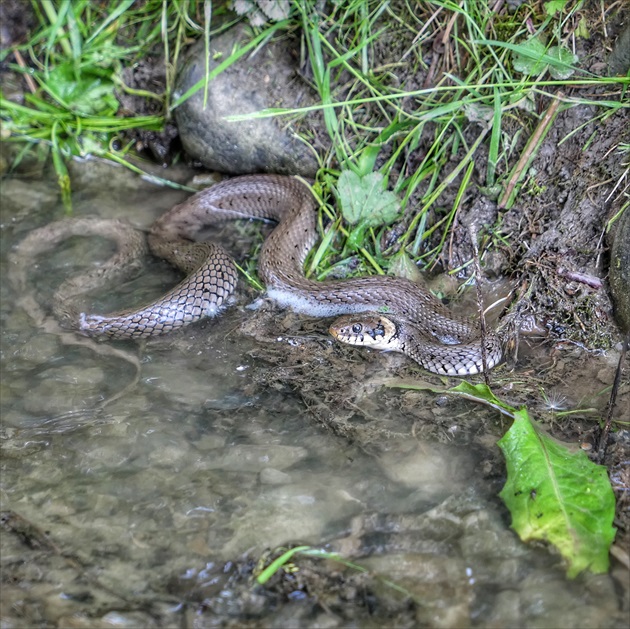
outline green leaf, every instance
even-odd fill
[[[507,468],[507,481],[500,495],[512,515],[512,527],[523,541],[544,540],[554,545],[568,563],[567,576],[572,579],[587,568],[595,573],[607,572],[609,562],[608,553],[615,536],[615,529],[612,525],[615,509],[615,500],[605,467],[593,464],[582,450],[574,453],[535,428],[526,411],[523,409],[515,412],[513,426],[498,443],[505,456]]]
[[[578,57],[565,48],[554,46],[548,50],[539,38],[533,37],[518,46],[506,46],[514,51],[513,62],[514,69],[526,75],[539,75],[548,67],[549,71],[553,78],[560,79],[565,79],[572,75],[576,69],[574,65],[579,61]]]
[[[553,17],[557,12],[562,13],[567,4],[568,0],[551,0],[544,4],[546,15]]]
[[[388,274],[399,277],[403,277],[417,282],[422,280],[419,269],[411,258],[406,252],[404,248],[401,248],[399,252],[392,257],[388,266]]]
[[[593,464],[583,451],[573,452],[537,429],[525,409],[518,410],[499,400],[485,384],[473,385],[465,381],[453,388],[447,389],[426,383],[409,383],[394,380],[386,386],[415,390],[429,390],[439,393],[447,393],[488,405],[513,418],[512,427],[498,443],[505,456],[507,471],[507,480],[500,496],[512,514],[512,527],[523,541],[544,540],[554,545],[567,562],[567,574],[570,579],[587,569],[595,573],[606,572],[609,564],[608,553],[615,536],[615,529],[612,525],[615,512],[615,499],[605,466]]]
[[[557,46],[552,46],[547,53],[549,57],[552,57],[558,61],[554,62],[550,62],[549,69],[550,74],[555,79],[565,80],[571,76],[575,71],[574,65],[579,61],[578,57],[565,48]]]
[[[545,68],[547,64],[543,59],[546,49],[544,44],[537,38],[533,37],[522,44],[518,46],[519,52],[514,54],[513,61],[513,66],[515,70],[523,74],[529,75],[540,74]]]
[[[398,215],[400,210],[400,202],[396,195],[389,191],[383,189],[384,176],[380,173],[374,172],[361,176],[350,170],[343,170],[339,178],[337,188],[339,202],[344,219],[352,225],[361,224],[361,228],[375,227],[392,223]]]
[[[581,38],[586,39],[590,38],[589,26],[587,18],[583,15],[578,24],[576,31],[576,35]]]
[[[348,237],[346,243],[349,248],[353,251],[358,251],[364,245],[365,235],[369,227],[366,221],[361,221],[356,227],[349,232]]]

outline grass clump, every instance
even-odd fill
[[[304,2],[300,13],[313,76],[333,149],[323,162],[323,182],[336,190],[338,177],[349,171],[362,178],[375,169],[382,175],[383,188],[391,188],[400,197],[403,213],[411,202],[417,209],[405,213],[404,230],[392,245],[379,249],[384,234],[377,224],[364,231],[367,241],[359,271],[387,269],[389,258],[409,257],[414,264],[431,267],[442,256],[456,213],[473,187],[481,185],[489,198],[499,199],[499,207],[510,208],[526,179],[528,169],[558,111],[580,104],[597,103],[600,107],[597,116],[606,117],[626,106],[621,95],[628,83],[628,77],[597,77],[579,68],[579,58],[569,50],[583,33],[585,17],[577,3],[546,3],[541,14],[537,3],[527,3],[515,14],[496,14],[485,2],[471,0],[465,4],[437,1],[422,4],[354,2],[337,5],[329,15],[318,14],[313,5]],[[548,104],[548,113],[542,115],[540,132],[531,132],[528,118],[540,102]],[[522,137],[531,137],[521,158],[512,168]],[[590,96],[568,95],[563,90],[581,86]],[[350,232],[348,251],[355,251],[356,235]],[[484,181],[472,176],[483,164],[485,171]],[[330,260],[343,253],[343,248],[330,249]],[[291,112],[272,110],[257,115],[278,115]],[[615,98],[598,96],[597,90],[615,94]],[[422,85],[415,85],[417,75],[425,80]]]
[[[33,0],[37,25],[29,41],[7,48],[0,60],[33,81],[22,105],[2,96],[0,103],[4,134],[12,141],[43,145],[51,152],[67,207],[70,203],[70,183],[64,161],[71,156],[96,155],[138,168],[130,159],[135,144],[124,133],[132,129],[159,130],[169,121],[174,109],[197,90],[206,88],[213,76],[281,30],[300,32],[311,70],[306,74],[319,96],[320,104],[296,110],[274,109],[232,119],[292,115],[320,109],[332,149],[322,157],[318,191],[326,200],[330,191],[340,200],[344,181],[354,176],[369,200],[377,172],[381,193],[390,188],[400,201],[401,222],[394,239],[387,236],[392,217],[351,222],[345,237],[328,237],[315,256],[322,276],[334,273],[333,264],[357,272],[384,272],[391,264],[433,267],[443,256],[456,215],[472,187],[479,186],[502,207],[509,209],[526,183],[530,165],[558,111],[583,103],[599,105],[597,116],[604,118],[626,106],[621,97],[630,80],[626,77],[598,77],[582,69],[575,42],[588,35],[588,17],[580,2],[525,2],[515,13],[493,11],[486,1],[472,0],[462,3],[440,0],[418,4],[405,1],[378,2],[359,0],[323,6],[314,0],[291,3],[232,2],[235,14],[228,13],[225,3],[194,1],[164,3],[159,0],[108,2]],[[251,43],[224,60],[215,71],[177,100],[172,99],[175,70],[182,46],[194,37],[204,37],[209,51],[212,36],[242,18],[254,22]],[[125,69],[152,54],[164,57],[164,87],[159,93],[135,90],[125,82]],[[129,93],[144,95],[151,106],[147,115],[122,111],[116,96]],[[541,103],[545,107],[538,133],[529,128]],[[337,211],[329,204],[323,210],[339,224]],[[525,151],[519,147],[529,137]]]
[[[26,79],[27,87],[21,104],[0,93],[0,112],[4,139],[24,144],[24,151],[18,154],[17,162],[33,147],[43,147],[52,157],[66,208],[70,208],[70,182],[65,162],[72,156],[100,156],[141,172],[130,160],[135,144],[122,134],[131,130],[161,130],[170,116],[170,103],[178,57],[185,42],[192,36],[198,36],[209,30],[209,22],[204,25],[204,4],[201,0],[167,3],[151,0],[140,3],[129,0],[96,3],[88,0],[52,2],[48,0],[32,0],[34,25],[29,41],[17,42],[0,53],[0,62]],[[160,92],[140,91],[126,85],[123,71],[151,55],[160,55],[164,57],[163,88]],[[122,110],[119,100],[120,94],[133,94],[145,97],[150,104],[145,115]]]

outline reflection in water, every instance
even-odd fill
[[[160,622],[173,624],[193,589],[207,593],[227,583],[219,568],[249,552],[254,559],[267,548],[294,543],[326,544],[403,586],[423,603],[422,623],[443,626],[482,625],[621,626],[613,580],[606,576],[569,583],[548,551],[524,547],[511,532],[497,496],[503,472],[494,441],[502,429],[494,416],[451,401],[438,404],[433,396],[383,390],[381,369],[405,364],[402,357],[390,356],[353,364],[347,351],[341,360],[322,332],[327,326],[305,322],[290,314],[232,308],[221,318],[145,344],[119,343],[113,352],[70,342],[74,335],[40,327],[15,303],[18,298],[7,283],[6,252],[27,230],[61,215],[33,202],[31,184],[14,179],[2,200],[2,432],[3,438],[2,509],[7,512],[2,557],[4,573],[16,584],[3,587],[8,610],[29,603],[26,621],[61,622],[76,613],[123,626]],[[177,195],[122,175],[116,194],[87,190],[77,197],[74,212],[124,216],[144,227],[175,202]],[[32,284],[44,302],[69,270],[109,256],[109,245],[75,240],[65,244],[57,253],[34,263]],[[118,295],[95,296],[94,307],[110,311],[128,299],[140,301],[159,292],[177,276],[160,262],[150,262],[148,275],[124,285]],[[29,189],[30,209],[20,205],[20,190]],[[28,547],[40,552],[22,562]],[[241,288],[240,306],[250,301]]]

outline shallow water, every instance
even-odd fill
[[[29,230],[63,216],[53,180],[5,179],[1,200],[1,315],[2,507],[7,525],[2,537],[2,626],[224,626],[248,618],[258,626],[340,626],[352,621],[352,599],[344,612],[292,594],[274,605],[243,603],[245,589],[230,589],[237,567],[258,559],[264,551],[296,542],[336,549],[371,571],[403,586],[420,601],[408,622],[432,626],[615,627],[627,621],[627,572],[566,580],[559,560],[545,549],[524,546],[509,530],[509,519],[497,496],[504,474],[495,442],[502,432],[501,418],[483,409],[429,395],[383,389],[383,374],[410,368],[404,356],[368,354],[335,346],[325,334],[326,324],[264,307],[256,312],[244,308],[256,294],[242,286],[234,304],[222,318],[197,325],[167,338],[136,343],[101,344],[73,345],[68,337],[46,331],[16,304],[17,297],[8,282],[7,253]],[[118,169],[87,165],[98,172],[74,195],[75,215],[125,216],[143,228],[184,195],[130,177]],[[88,267],[112,253],[108,242],[75,239],[32,265],[31,282],[45,303],[55,285],[80,266]],[[134,299],[141,301],[171,285],[178,275],[161,262],[150,261],[146,274],[112,294],[93,297],[92,308],[108,311]],[[355,378],[350,391],[330,385],[340,368],[339,379]],[[356,622],[369,626],[357,604]],[[593,397],[603,384],[593,383]]]

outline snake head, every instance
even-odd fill
[[[400,351],[398,344],[398,334],[397,325],[391,320],[379,314],[371,313],[362,313],[343,316],[334,321],[329,329],[329,333],[339,342],[356,346],[370,347],[375,349]]]

